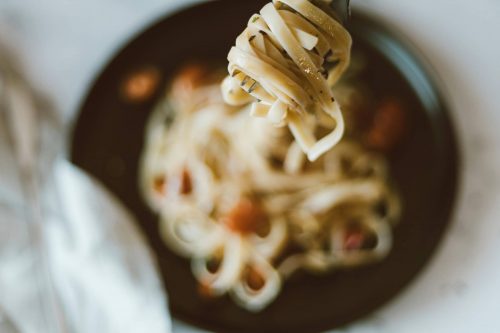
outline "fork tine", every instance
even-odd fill
[[[351,14],[350,5],[350,0],[333,0],[330,2],[330,6],[333,10],[337,16],[341,23],[345,24],[349,19]]]

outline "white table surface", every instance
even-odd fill
[[[392,23],[423,51],[443,81],[459,136],[463,159],[460,192],[452,224],[445,238],[431,262],[415,282],[393,301],[368,319],[336,332],[365,333],[440,333],[444,332],[465,333],[473,332],[500,333],[500,147],[500,131],[496,128],[500,122],[500,0],[353,0],[355,5],[374,13]],[[67,120],[71,120],[91,81],[107,60],[134,32],[172,10],[198,1],[192,0],[0,0],[0,27],[11,30],[24,55],[24,62],[36,84],[51,98]],[[195,330],[176,323],[176,332],[195,332]]]

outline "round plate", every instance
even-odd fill
[[[454,137],[447,110],[430,74],[412,49],[382,24],[364,15],[354,13],[349,29],[353,35],[355,49],[368,55],[369,62],[368,79],[376,83],[373,89],[400,96],[405,100],[411,126],[407,137],[397,150],[390,155],[391,169],[404,203],[404,214],[394,233],[394,246],[389,256],[382,263],[320,276],[301,274],[286,282],[280,296],[265,310],[254,315],[238,307],[226,297],[215,300],[207,300],[200,297],[188,261],[173,254],[163,243],[158,234],[157,217],[147,207],[141,197],[138,184],[138,163],[143,145],[145,122],[164,89],[170,75],[182,64],[190,60],[204,59],[224,64],[226,55],[236,37],[244,28],[250,16],[261,8],[265,1],[224,0],[208,2],[172,15],[155,24],[126,45],[107,66],[95,82],[83,104],[73,132],[72,161],[104,183],[135,215],[156,256],[174,316],[198,326],[220,332],[314,332],[341,326],[368,314],[392,298],[406,286],[426,264],[437,245],[449,220],[457,179],[457,155]],[[123,92],[124,82],[136,73],[152,73],[157,82],[151,95],[141,99],[126,98]]]

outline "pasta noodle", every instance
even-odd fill
[[[351,43],[351,37],[344,27],[323,10],[306,0],[276,0],[263,7],[260,13],[252,16],[247,27],[237,39],[236,44],[230,51],[228,55],[229,64],[228,69],[230,74],[222,83],[223,96],[226,102],[233,105],[244,105],[253,101],[250,113],[255,117],[263,117],[276,126],[288,126],[300,148],[306,153],[309,160],[314,161],[340,141],[344,131],[344,122],[340,108],[329,87],[336,83],[349,64]],[[318,139],[314,135],[319,127],[328,129],[329,133]]]

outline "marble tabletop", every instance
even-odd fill
[[[437,72],[448,100],[459,138],[462,157],[460,188],[452,224],[437,252],[422,274],[397,298],[369,318],[336,332],[365,333],[440,333],[444,332],[467,333],[471,332],[500,333],[500,220],[500,133],[495,126],[500,126],[500,45],[498,35],[500,31],[500,0],[419,0],[353,0],[354,5],[383,18],[408,37],[423,53]],[[60,0],[0,0],[0,28],[9,30],[22,52],[25,66],[35,82],[53,101],[68,122],[72,120],[79,104],[94,77],[113,53],[133,34],[156,19],[174,10],[201,1],[193,0],[88,0],[82,1]],[[174,332],[199,332],[176,322]]]

